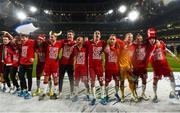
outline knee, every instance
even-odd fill
[[[48,84],[49,79],[50,78],[45,76],[44,79],[44,83],[43,81],[44,84]]]
[[[54,79],[54,84],[55,86],[58,85],[58,78],[56,76]]]

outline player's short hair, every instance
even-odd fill
[[[138,33],[136,36],[137,37],[142,37],[142,35]]]
[[[71,32],[72,33],[75,35],[75,32],[72,30],[68,30],[67,33]]]
[[[116,36],[116,34],[111,34],[110,37],[113,36],[117,37]]]
[[[129,36],[129,37],[133,38],[133,34],[131,33],[127,33],[126,35],[125,33],[125,38]]]
[[[101,36],[101,32],[98,30],[97,29],[94,33],[94,35],[98,33],[100,33]]]

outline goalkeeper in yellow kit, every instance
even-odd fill
[[[138,102],[138,98],[136,94],[136,90],[135,85],[133,79],[134,81],[132,74],[133,67],[131,62],[131,58],[133,54],[134,50],[134,44],[132,43],[133,39],[133,34],[131,33],[127,33],[125,36],[125,37],[124,41],[119,43],[121,49],[120,49],[118,61],[119,61],[120,71],[120,82],[121,80],[120,86],[121,98],[121,102],[124,102],[125,101],[124,90],[124,83],[125,79],[127,79],[129,83],[129,87],[131,92],[131,97],[133,101]]]

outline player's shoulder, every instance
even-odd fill
[[[161,40],[158,40],[160,44],[160,45],[165,46],[166,46],[165,42]]]
[[[161,40],[158,40],[160,43],[165,44],[165,42]]]

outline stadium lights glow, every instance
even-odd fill
[[[134,10],[130,12],[129,11],[128,18],[129,20],[133,21],[137,20],[139,16],[139,12],[135,10]]]
[[[49,14],[49,10],[45,10],[43,11],[47,14]]]
[[[118,10],[119,12],[124,13],[126,12],[127,8],[125,5],[121,5]]]
[[[24,12],[20,11],[21,12],[17,12],[17,18],[21,20],[25,20],[27,17],[27,16]]]
[[[111,10],[110,10],[105,14],[112,14],[113,12],[112,8]]]
[[[37,11],[37,8],[33,6],[31,6],[30,9],[30,11],[34,13],[35,12]]]

